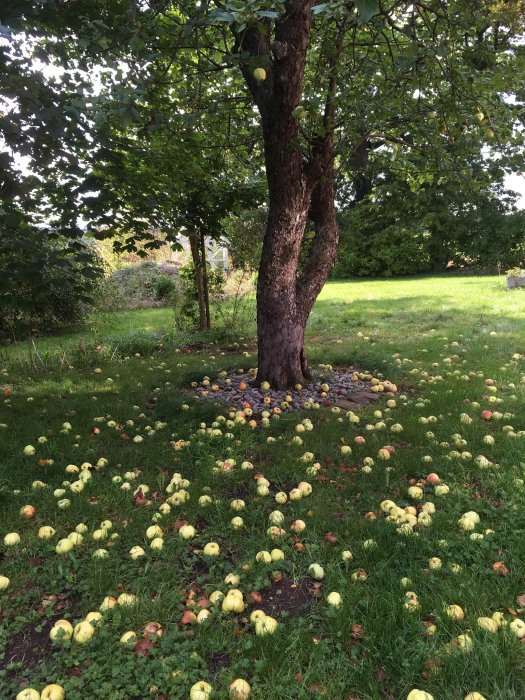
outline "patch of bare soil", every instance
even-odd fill
[[[224,668],[229,668],[231,665],[231,658],[228,653],[224,652],[215,652],[210,654],[207,658],[209,671],[215,676]]]
[[[49,637],[49,633],[53,625],[55,620],[46,620],[41,623],[41,630],[38,631],[34,626],[26,626],[23,630],[11,636],[2,661],[3,665],[18,663],[23,665],[24,669],[33,667],[42,660],[43,657],[47,657],[51,655],[52,647],[52,643]],[[56,619],[60,619],[58,615]]]
[[[260,603],[252,605],[253,609],[261,609],[268,615],[278,618],[282,613],[286,613],[291,617],[297,617],[303,615],[319,595],[320,586],[316,584],[304,580],[296,582],[290,577],[283,577],[280,581],[272,583],[271,587],[260,592],[262,599]]]

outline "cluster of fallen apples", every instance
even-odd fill
[[[425,528],[431,527],[436,505],[428,497],[445,498],[452,490],[433,471],[426,478],[409,481],[406,495],[414,505],[397,505],[393,498],[380,502],[378,514],[371,512],[364,515],[368,520],[383,518],[394,525],[398,535],[417,538]],[[181,625],[204,624],[217,606],[226,615],[242,614],[246,606],[245,595],[238,587],[242,578],[232,572],[223,579],[227,591],[217,590],[197,601],[191,594],[181,621]],[[250,406],[245,404],[241,410],[233,408],[224,415],[217,416],[210,426],[202,422],[193,436],[170,443],[175,451],[181,451],[193,440],[205,436],[230,440],[236,436],[230,431],[237,426],[269,428],[271,419],[278,419],[282,407],[275,406],[255,421]],[[97,611],[92,611],[74,625],[66,619],[56,621],[49,637],[57,644],[70,640],[79,644],[88,643],[113,606],[136,606],[137,600],[132,593],[121,593],[118,597],[106,596]],[[166,488],[165,500],[158,506],[145,533],[150,549],[154,552],[163,549],[165,532],[161,525],[172,510],[182,507],[192,498],[189,488],[192,484],[179,472],[175,472]],[[106,520],[90,533],[86,524],[80,522],[74,530],[56,542],[56,555],[66,555],[90,537],[97,547],[92,553],[93,558],[106,558],[119,539],[110,520]],[[64,509],[71,505],[71,499],[80,495],[89,481],[108,466],[108,460],[101,458],[95,463],[69,464],[64,470],[73,481],[65,481],[53,491],[57,508]],[[374,411],[375,423],[365,424],[363,433],[389,430],[394,435],[403,431],[403,426],[393,421],[389,413],[397,407],[395,385],[367,374],[357,374],[356,378],[370,380],[373,391],[389,394],[384,411]],[[294,539],[293,549],[301,553],[305,548],[298,536],[308,527],[303,520],[295,519],[286,526],[285,513],[274,509],[268,516],[267,534],[272,542],[290,533]],[[312,484],[305,480],[288,491],[270,492],[270,482],[261,474],[255,474],[256,495],[260,498],[272,497],[279,506],[311,496]],[[163,632],[161,623],[154,621],[146,624],[141,635],[130,629],[120,636],[120,643],[133,648],[137,654],[146,654]],[[525,622],[516,616],[510,622],[501,611],[477,618],[477,626],[494,634],[505,627],[518,639],[525,639]],[[112,477],[111,482],[145,505],[152,505],[148,483],[135,484],[141,472],[128,471]],[[498,467],[482,455],[474,456],[464,449],[468,443],[461,434],[453,434],[451,443],[440,443],[448,452],[446,459],[470,461],[482,469]],[[66,691],[60,686],[52,683],[40,691],[26,687],[17,696],[17,700],[64,700]],[[275,633],[280,623],[259,608],[249,614],[256,636],[268,636]],[[494,531],[474,532],[481,519],[475,511],[467,511],[458,520],[458,527],[468,533],[471,540],[480,539]],[[216,461],[211,473],[227,475],[237,469],[248,472],[254,468],[252,462],[228,458]],[[388,462],[396,452],[394,446],[386,445],[378,450],[375,458],[368,456],[361,460],[360,470],[369,474],[378,462]],[[468,653],[474,645],[468,631],[445,644],[444,651]],[[245,679],[235,679],[228,688],[230,699],[247,700],[252,689]],[[253,564],[266,564],[284,559],[286,554],[280,547],[257,552]],[[236,498],[229,503],[232,511],[231,527],[235,530],[245,526],[240,514],[247,507],[244,499]],[[310,451],[297,458],[306,464],[306,476],[315,480],[323,468]],[[199,534],[195,526],[179,517],[176,526],[178,537],[190,543]],[[190,690],[190,700],[208,700],[214,690],[206,680],[200,680]],[[303,446],[302,434],[314,430],[313,422],[308,417],[296,425],[290,445]],[[404,608],[412,614],[420,607],[417,592],[404,590]],[[483,410],[479,417],[484,421],[511,420],[514,414]],[[335,406],[330,409],[341,423],[345,417],[350,424],[358,424],[361,419],[352,411],[345,412]],[[207,557],[220,556],[220,543],[208,542],[203,548],[192,550]],[[448,604],[443,612],[453,620],[464,620],[465,612],[458,604]],[[324,566],[314,561],[308,568],[308,575],[317,582],[325,578]],[[500,402],[494,380],[486,380],[487,399],[491,404]],[[36,537],[52,541],[57,533],[51,525],[40,525]],[[215,501],[210,489],[205,486],[197,502],[204,509]],[[324,597],[328,606],[338,608],[343,602],[340,593],[332,590]],[[22,541],[18,532],[9,532],[3,538],[5,547],[17,547]],[[424,690],[412,689],[406,700],[433,700],[433,696]],[[147,556],[146,550],[138,544],[130,548],[129,555],[134,560]],[[522,437],[525,433],[506,424],[501,429],[508,437]],[[36,509],[28,503],[19,512],[27,520],[35,517]],[[93,421],[110,429],[123,429],[115,421],[98,418]],[[434,383],[444,378],[419,371],[422,383]],[[444,565],[439,557],[432,557],[428,563],[429,570],[438,571]],[[144,431],[148,437],[167,426],[157,421],[154,426],[147,426]],[[368,575],[362,568],[350,574],[353,581],[365,580]],[[469,413],[460,413],[459,422],[469,426],[475,419]],[[422,416],[418,421],[423,425],[438,423],[437,416]],[[22,451],[28,457],[36,456],[37,448],[28,444]],[[354,559],[351,550],[342,550],[341,557],[345,563]],[[0,575],[0,591],[8,589],[10,582],[7,577]],[[479,692],[470,692],[464,700],[485,700]],[[339,448],[342,455],[352,455],[352,447],[345,443]],[[426,624],[426,635],[430,636],[438,630],[435,624]],[[377,545],[372,538],[362,543],[363,549],[371,549]],[[363,434],[353,438],[356,445],[365,445],[367,440]],[[453,563],[448,567],[454,574],[461,571],[461,565]],[[402,578],[401,585],[406,590],[413,583],[409,578]],[[258,603],[257,593],[248,594],[250,604]],[[46,488],[45,482],[35,481],[32,489]],[[486,435],[483,444],[493,445],[493,435]],[[206,377],[200,385],[216,390]],[[303,408],[319,408],[319,403],[307,402]],[[434,433],[428,431],[425,436],[436,445]],[[472,400],[469,407],[475,411],[482,407]],[[132,441],[139,445],[143,437],[137,433]],[[63,423],[62,432],[72,430],[70,423]],[[454,357],[444,359],[446,365],[454,363]],[[45,444],[46,438],[41,436],[36,444]],[[423,457],[423,462],[432,462],[432,457]],[[129,428],[134,427],[134,420],[126,423]],[[516,485],[523,486],[523,480],[516,479]],[[268,445],[277,439],[268,436]],[[466,381],[474,376],[460,375]]]

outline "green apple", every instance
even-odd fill
[[[253,72],[253,76],[256,81],[261,82],[265,80],[266,78],[266,72],[264,68],[260,67],[257,67]]]

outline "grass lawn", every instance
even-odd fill
[[[397,383],[398,391],[360,409],[359,420],[326,407],[272,418],[268,427],[246,425],[223,407],[195,400],[186,390],[192,383],[230,369],[256,366],[250,327],[234,355],[215,334],[212,349],[187,351],[173,334],[169,308],[103,315],[85,332],[37,341],[29,364],[27,343],[6,349],[0,361],[0,577],[0,627],[0,699],[11,700],[26,686],[40,691],[52,682],[64,687],[66,700],[209,700],[247,695],[227,692],[231,681],[242,678],[251,685],[250,699],[405,700],[415,688],[409,700],[462,700],[475,690],[488,700],[522,700],[525,696],[525,553],[525,297],[522,291],[505,292],[503,277],[431,278],[329,283],[311,313],[307,343],[311,362],[351,366]],[[76,625],[101,609],[75,631],[76,640],[49,637],[58,619]],[[276,492],[288,494],[304,480],[312,485],[312,494],[276,503]],[[268,495],[253,477],[262,473],[269,483]],[[210,684],[213,693],[192,689],[199,680]],[[18,533],[20,543],[5,544],[7,533]],[[431,471],[439,475],[439,486],[424,480]],[[37,510],[32,518],[19,512],[27,504]],[[285,531],[281,536],[267,534],[272,523]],[[380,450],[388,445],[395,449],[388,460]],[[266,564],[259,552],[272,552],[274,558]],[[257,624],[251,614],[264,610]],[[127,631],[132,643],[119,641]]]

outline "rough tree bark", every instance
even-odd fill
[[[238,38],[236,50],[266,61],[267,79],[259,83],[252,77],[253,61],[243,67],[243,74],[261,115],[269,196],[269,212],[259,271],[257,294],[258,354],[258,381],[269,381],[273,388],[283,389],[305,381],[308,375],[308,367],[304,349],[305,326],[312,307],[333,266],[338,242],[338,230],[335,213],[333,185],[333,103],[336,87],[337,52],[331,57],[330,76],[323,121],[323,134],[312,142],[309,157],[304,157],[297,146],[300,136],[299,119],[292,113],[301,103],[314,0],[289,0],[283,17],[276,22],[273,44],[267,32],[252,28]],[[303,234],[310,219],[314,223],[316,234],[309,259],[301,272],[297,269]],[[339,51],[342,45],[344,31],[340,32]]]

